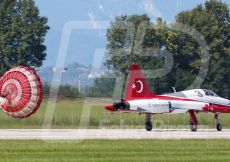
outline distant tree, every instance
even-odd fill
[[[72,98],[81,97],[81,94],[80,94],[78,89],[77,88],[70,85],[60,85],[60,87],[59,88],[57,87],[53,87],[60,90],[58,92],[58,94],[57,94],[59,98],[70,98],[70,99]],[[46,82],[44,82],[43,85],[43,93],[44,97],[49,97],[50,95],[52,96],[53,94],[50,94],[50,88],[51,88],[50,84],[49,84]]]
[[[79,90],[76,88],[70,85],[62,85],[59,87],[59,91],[58,96],[61,97],[70,97],[68,98],[80,97]]]
[[[86,96],[93,97],[112,97],[114,89],[115,81],[115,79],[109,78],[97,78],[96,77],[94,86],[87,88],[87,92]]]
[[[47,32],[49,28],[47,25],[47,18],[39,15],[39,9],[35,5],[34,0],[0,0],[0,74],[4,73],[7,70],[13,66],[20,65],[24,65],[40,67],[45,59],[46,55],[45,50],[46,52],[46,47],[44,44],[44,39]]]
[[[50,87],[49,83],[45,82],[44,81],[42,86],[43,92],[43,96],[48,97],[50,93]]]

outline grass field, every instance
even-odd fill
[[[56,104],[53,114],[51,114],[52,118],[52,122],[51,128],[79,128],[80,120],[82,116],[83,108],[86,109],[85,105],[89,104],[91,108],[90,111],[89,120],[86,120],[87,128],[103,128],[101,127],[110,128],[144,128],[145,115],[117,113],[110,113],[102,107],[110,103],[102,100],[88,100],[86,104],[83,99],[70,100],[64,99],[66,100],[59,100]],[[8,116],[3,112],[0,113],[0,129],[6,129],[15,128],[19,129],[40,128],[44,128],[44,120],[49,112],[52,108],[47,105],[47,100],[44,100],[38,112],[31,117],[27,119],[15,119]],[[171,115],[166,114],[164,115],[154,115],[153,118],[154,124],[154,128],[189,128],[188,124],[189,118],[189,114],[185,114]],[[199,128],[214,128],[214,115],[210,113],[200,113],[196,115],[200,124]],[[221,118],[224,128],[230,128],[230,114],[222,114]]]
[[[220,140],[87,140],[79,143],[74,141],[70,142],[58,141],[0,141],[0,161],[9,162],[22,162],[26,161],[31,162],[60,162],[69,161],[76,162],[80,161],[89,162],[99,162],[103,161],[110,162],[147,162],[151,161],[184,162],[204,161],[213,162],[226,162],[230,161],[230,140]]]

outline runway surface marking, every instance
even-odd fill
[[[18,139],[27,140],[31,139],[46,140],[73,140],[96,139],[230,139],[230,129],[226,129],[219,132],[217,130],[213,129],[198,130],[197,132],[191,132],[190,130],[182,129],[177,130],[173,129],[169,130],[165,129],[156,129],[150,132],[148,132],[142,129],[49,129],[2,129],[0,132],[0,139]]]

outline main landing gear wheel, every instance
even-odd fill
[[[146,121],[145,126],[146,131],[151,131],[152,129],[152,122],[147,122]]]
[[[146,116],[145,127],[146,131],[151,131],[153,126],[152,121],[152,115],[150,114],[146,114]]]
[[[216,113],[215,116],[216,129],[219,131],[223,130],[222,129],[222,125],[220,119],[220,113]]]
[[[222,125],[223,124],[219,123],[216,125],[216,129],[219,131],[223,130],[222,129]]]
[[[192,122],[194,121],[190,121],[190,129],[192,132],[196,132],[197,130],[197,126]]]

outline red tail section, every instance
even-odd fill
[[[125,99],[128,100],[130,100],[142,98],[151,98],[155,96],[156,95],[152,92],[151,91],[149,87],[142,71],[140,65],[136,64],[132,64],[130,68],[130,72],[128,85],[127,86]]]

